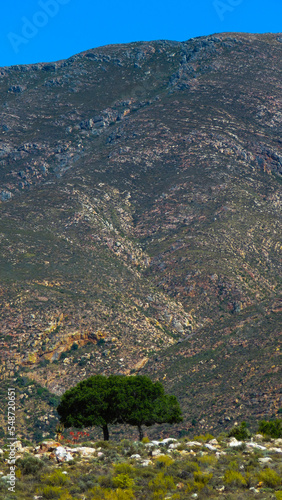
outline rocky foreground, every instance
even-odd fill
[[[231,500],[258,498],[266,500],[282,498],[282,439],[267,439],[259,434],[242,442],[233,437],[229,438],[222,434],[217,439],[208,434],[197,436],[192,440],[168,438],[150,441],[146,437],[141,443],[124,440],[117,443],[100,441],[95,443],[89,442],[78,445],[65,445],[58,441],[46,440],[35,447],[30,444],[22,445],[19,441],[15,443],[16,455],[16,484],[14,497],[9,495],[7,488],[9,478],[8,471],[8,451],[1,450],[0,473],[0,489],[3,500],[14,498],[28,500],[57,498],[62,500],[73,499],[93,500],[98,499],[127,500],[134,499],[188,499],[225,498]]]

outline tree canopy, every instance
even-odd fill
[[[79,383],[74,387],[65,392],[57,409],[62,424],[66,427],[75,427],[80,428],[85,427],[98,426],[102,428],[105,441],[109,439],[108,424],[130,424],[138,427],[140,441],[143,436],[142,425],[150,426],[156,423],[160,424],[165,423],[173,424],[182,421],[180,406],[175,396],[166,395],[160,382],[152,382],[149,377],[139,375],[133,376],[112,375],[107,377],[100,375],[95,375]]]

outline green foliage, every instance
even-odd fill
[[[227,485],[241,487],[245,487],[247,484],[247,482],[243,475],[238,471],[234,470],[227,470],[224,475],[224,483]]]
[[[50,486],[48,485],[44,487],[43,488],[42,494],[44,499],[50,500],[55,499],[53,500],[59,499],[62,493],[62,491],[61,487],[55,486]]]
[[[264,420],[260,422],[258,431],[261,433],[273,438],[281,438],[282,436],[282,420],[278,419],[271,421],[266,421]]]
[[[114,470],[115,474],[126,474],[131,477],[134,477],[136,474],[136,470],[132,465],[125,462],[124,463],[116,464],[114,466]]]
[[[240,426],[233,427],[230,431],[228,435],[230,437],[234,437],[238,440],[244,440],[250,438],[251,434],[247,427],[247,423],[243,421]]]
[[[113,483],[115,487],[125,489],[132,488],[134,485],[134,480],[131,478],[130,478],[128,474],[120,473],[122,474],[119,474],[115,477],[113,479]]]
[[[197,441],[203,442],[204,443],[213,439],[214,439],[214,436],[208,433],[204,434],[206,435],[200,435],[194,436],[194,440]]]
[[[273,470],[269,468],[267,468],[260,472],[259,476],[259,480],[261,481],[267,486],[271,488],[275,488],[277,486],[281,485],[282,481],[281,476],[280,476]]]
[[[157,457],[156,462],[156,466],[159,468],[166,468],[173,464],[174,462],[174,460],[170,457],[166,455],[161,455]]]
[[[91,491],[91,500],[134,500],[134,494],[132,490],[128,489],[124,490],[119,488],[115,491],[109,490],[105,490],[100,487],[94,487]]]
[[[42,482],[49,484],[47,485],[56,486],[62,486],[66,485],[69,481],[69,477],[60,470],[55,470],[55,471],[50,474],[51,475],[46,474],[42,476],[41,477]]]
[[[103,429],[104,439],[108,439],[107,424],[125,423],[138,426],[141,440],[142,436],[141,425],[149,426],[158,423],[176,423],[182,420],[180,407],[175,397],[170,395],[165,395],[163,385],[159,382],[153,383],[147,376],[109,376],[95,375],[79,383],[73,388],[65,392],[57,409],[61,423],[68,427],[72,426],[77,428],[99,426]]]
[[[31,474],[35,475],[36,474],[44,467],[44,463],[38,458],[33,456],[29,456],[18,459],[16,463],[18,465],[16,466],[20,468],[22,474],[25,475]]]
[[[282,500],[282,491],[278,491],[274,494],[276,495],[276,499],[278,500]]]
[[[149,482],[149,488],[156,491],[161,490],[161,491],[165,491],[173,489],[175,489],[175,485],[173,477],[171,476],[166,475],[162,472],[159,472],[153,480]]]
[[[211,479],[212,479],[213,475],[212,473],[206,474],[208,473],[204,473],[201,471],[195,471],[193,475],[194,475],[194,485],[199,491],[205,487]]]

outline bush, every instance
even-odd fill
[[[44,500],[45,499],[59,499],[61,495],[62,491],[61,487],[55,486],[51,486],[47,485],[49,486],[44,487],[42,492]]]
[[[119,464],[115,464],[114,466],[114,470],[115,474],[128,474],[129,477],[133,477],[135,476],[137,471],[136,470],[133,466],[127,463],[121,463]]]
[[[25,475],[31,474],[34,475],[36,474],[43,468],[44,464],[41,460],[36,457],[30,456],[26,457],[24,457],[18,460],[17,460],[16,464],[20,469],[22,474]]]
[[[276,495],[276,499],[278,500],[282,500],[282,491],[278,491],[274,494]]]
[[[161,455],[157,457],[156,462],[156,466],[159,468],[166,468],[173,464],[174,462],[174,460],[170,457],[166,455]]]
[[[175,489],[175,486],[174,481],[172,476],[166,476],[161,472],[157,474],[157,475],[153,480],[149,482],[149,488],[156,491],[160,490],[162,491],[166,491],[171,489]]]
[[[196,471],[198,472],[194,472],[194,485],[199,491],[205,487],[211,479],[212,479],[213,475],[212,473],[208,474],[200,472],[202,471]]]
[[[202,435],[194,436],[194,440],[197,441],[203,442],[204,443],[213,439],[214,439],[214,436],[208,433],[204,434],[206,435]]]
[[[41,476],[41,481],[48,484],[48,485],[55,486],[63,486],[70,481],[69,477],[60,470],[56,470],[49,475],[44,474],[46,475]]]
[[[132,488],[134,485],[134,480],[131,478],[130,478],[128,474],[118,474],[117,476],[113,478],[113,483],[115,487],[125,489]]]
[[[239,472],[234,470],[227,470],[224,475],[224,480],[225,484],[233,486],[242,487],[247,485],[247,482],[243,475]]]
[[[281,485],[281,483],[282,481],[280,476],[273,470],[269,468],[267,468],[260,472],[259,476],[259,480],[261,481],[267,486],[271,488],[275,488],[277,486]]]
[[[232,428],[228,435],[230,437],[234,437],[238,440],[244,440],[250,438],[251,434],[247,427],[247,423],[246,422],[242,422],[241,425],[236,427]]]
[[[260,422],[258,431],[261,433],[273,438],[278,438],[282,437],[282,420],[277,419],[273,421],[266,421],[264,420]]]

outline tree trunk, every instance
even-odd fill
[[[138,425],[139,436],[139,440],[142,441],[143,437],[144,437],[143,430],[141,425]]]
[[[109,432],[107,424],[102,427],[103,431],[103,433],[104,441],[108,441],[109,439]]]

